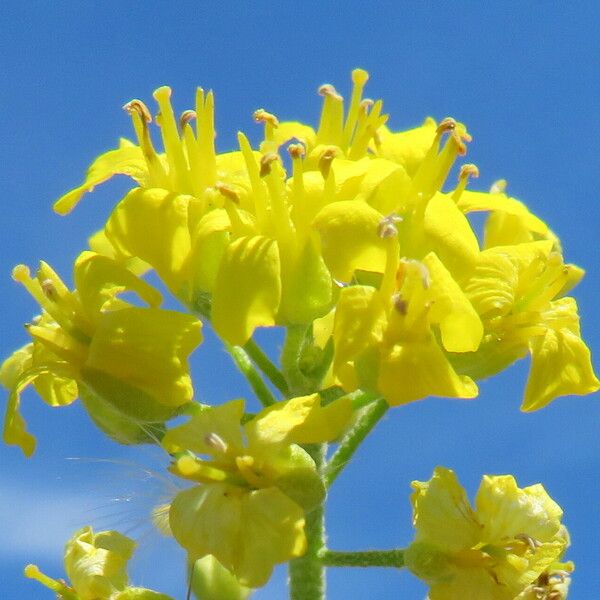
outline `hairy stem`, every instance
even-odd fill
[[[337,449],[324,469],[324,484],[329,487],[348,463],[362,442],[372,430],[389,408],[387,403],[384,399],[380,398],[365,407],[354,425],[350,430],[342,439]]]
[[[324,515],[325,507],[324,503],[306,514],[305,532],[307,540],[307,552],[301,557],[289,562],[289,588],[291,600],[324,600],[326,584],[324,567],[320,557],[325,547],[325,536]],[[321,471],[324,461],[326,450],[326,444],[305,446],[305,449],[315,461],[318,471]]]
[[[348,552],[341,552],[329,550],[323,550],[320,555],[323,565],[330,567],[389,567],[400,568],[404,567],[404,549],[393,549],[391,550],[379,550]]]

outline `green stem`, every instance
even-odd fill
[[[314,391],[306,389],[309,383],[299,367],[300,358],[306,338],[307,327],[303,325],[292,325],[288,326],[285,340],[281,355],[281,363],[283,372],[289,388],[290,396],[298,396]]]
[[[337,449],[329,461],[324,470],[324,484],[329,487],[348,463],[358,448],[361,443],[367,436],[387,411],[388,405],[384,399],[380,398],[363,408],[362,413],[354,425],[350,430],[342,439]]]
[[[276,403],[277,400],[262,378],[248,354],[241,346],[233,346],[224,341],[226,349],[232,357],[236,365],[240,371],[245,377],[262,405],[266,407]]]
[[[302,557],[289,561],[289,587],[291,600],[324,600],[326,584],[324,566],[320,557],[325,548],[324,503],[307,513],[305,517],[305,532],[307,540],[307,551]],[[310,454],[317,466],[319,473],[324,463],[326,448],[325,444],[305,446],[305,450]]]
[[[249,356],[260,370],[264,373],[271,382],[281,393],[285,397],[289,396],[289,390],[285,378],[281,372],[257,343],[251,338],[243,347]]]
[[[322,551],[320,555],[321,560],[324,565],[330,567],[389,567],[400,568],[404,567],[404,549],[393,549],[391,550],[380,550],[349,552],[341,552],[329,550]]]

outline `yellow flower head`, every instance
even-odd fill
[[[560,521],[563,512],[539,484],[520,489],[512,476],[484,476],[472,508],[453,471],[438,466],[429,482],[412,482],[414,491],[411,497],[414,512],[415,540],[407,550],[405,558],[407,567],[431,586],[429,600],[474,600],[484,598],[492,600],[512,600],[542,577],[559,560],[568,544],[568,539]]]
[[[75,291],[71,291],[47,264],[43,262],[33,278],[24,264],[17,266],[12,274],[40,304],[43,314],[26,327],[33,341],[6,360],[0,371],[0,382],[11,391],[4,426],[4,438],[7,443],[19,445],[28,456],[35,449],[35,438],[26,431],[25,423],[19,412],[20,392],[32,383],[44,401],[52,406],[67,405],[80,396],[94,421],[108,434],[123,442],[133,442],[144,438],[144,424],[161,422],[171,417],[179,407],[191,400],[193,392],[187,364],[187,356],[201,341],[199,321],[191,316],[157,308],[162,299],[159,292],[111,259],[89,252],[83,252],[74,265]],[[148,307],[137,307],[116,297],[124,291],[134,292]]]
[[[275,564],[300,556],[305,552],[304,514],[322,501],[325,492],[314,462],[296,443],[312,443],[336,439],[347,425],[351,415],[351,407],[347,401],[337,401],[322,409],[317,394],[293,399],[265,409],[240,429],[244,406],[240,399],[219,407],[203,409],[187,423],[168,431],[161,444],[175,457],[170,471],[181,477],[199,484],[177,494],[170,506],[169,515],[170,530],[179,543],[189,552],[192,561],[210,554],[234,574],[243,586],[257,587],[265,584]]]
[[[65,570],[70,581],[70,586],[61,580],[55,580],[41,573],[35,565],[28,565],[25,569],[25,576],[35,579],[56,593],[59,599],[66,600],[171,600],[168,596],[143,588],[129,587],[126,569],[127,564],[133,553],[136,544],[129,538],[116,531],[105,531],[94,533],[91,527],[84,527],[75,533],[66,545],[64,558]]]
[[[456,358],[455,364],[459,370],[478,378],[494,374],[529,351],[531,358],[531,368],[522,409],[528,411],[542,408],[559,395],[586,394],[596,391],[600,386],[591,363],[590,352],[581,337],[576,303],[574,299],[564,296],[582,277],[583,271],[573,265],[566,265],[550,239],[507,246],[498,246],[484,250],[478,259],[476,268],[465,286],[465,292],[482,319],[485,327],[485,338],[477,353]]]

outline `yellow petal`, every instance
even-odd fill
[[[249,438],[253,443],[264,444],[277,444],[287,442],[302,444],[319,443],[336,440],[348,425],[352,415],[352,409],[351,402],[346,398],[335,401],[325,407],[321,406],[319,394],[315,393],[307,396],[297,397],[282,403],[278,403],[262,411],[251,421],[245,427]]]
[[[163,438],[161,444],[169,453],[173,453],[188,450],[200,454],[206,454],[211,455],[215,454],[215,447],[206,441],[209,434],[217,435],[225,444],[228,452],[240,451],[243,447],[240,422],[244,413],[244,400],[234,400],[220,406],[205,409],[192,417],[190,421],[169,430]]]
[[[128,579],[126,571],[126,566],[134,551],[135,543],[129,538],[115,531],[106,531],[95,534],[89,526],[80,530],[67,542],[65,550],[65,569],[73,587],[80,598],[110,598],[114,592],[124,589]]]
[[[119,410],[136,418],[151,420],[163,420],[169,411],[191,400],[193,392],[187,361],[188,355],[201,341],[200,322],[192,316],[172,311],[134,307],[103,314],[90,345],[83,373],[83,380],[98,393],[114,403]],[[135,394],[148,397],[155,401],[158,414],[149,415],[151,406],[137,398]]]
[[[229,245],[221,263],[215,285],[212,309],[212,319],[214,327],[218,334],[231,344],[242,345],[251,337],[255,327],[273,326],[281,298],[281,288],[279,252],[275,241],[262,236],[240,237]]]
[[[115,250],[107,237],[104,229],[100,229],[87,239],[90,250],[96,253],[113,259],[118,260]],[[122,261],[126,268],[138,276],[142,275],[152,268],[152,267],[137,257],[133,257]]]
[[[379,370],[378,388],[389,404],[394,406],[403,404],[430,396],[457,398],[475,398],[479,392],[476,385],[469,377],[458,375],[454,370],[441,349],[432,338],[421,342],[417,341],[401,345],[396,345],[388,350],[382,351]]]
[[[382,157],[395,162],[404,167],[407,173],[413,177],[435,139],[437,126],[434,119],[428,117],[421,126],[410,130],[393,133],[385,126],[378,129],[379,144],[377,148],[377,154]]]
[[[451,273],[456,277],[465,275],[475,263],[479,253],[479,245],[476,237],[467,219],[450,197],[440,193],[436,193],[427,204],[423,223],[425,235],[429,238],[427,242],[441,259]]]
[[[326,263],[335,279],[345,282],[350,281],[355,270],[361,270],[383,272],[385,267],[388,240],[383,239],[378,233],[380,224],[383,219],[383,215],[363,201],[357,200],[335,202],[327,205],[320,211],[312,224],[321,236],[322,253]]]
[[[433,301],[429,315],[431,323],[439,323],[442,340],[445,349],[451,352],[464,352],[475,351],[479,347],[483,334],[483,326],[479,317],[462,290],[440,260],[433,252],[424,258],[423,262],[429,272],[430,286],[428,293]]]
[[[160,292],[144,281],[139,278],[124,266],[105,256],[86,251],[80,254],[75,263],[74,270],[74,282],[82,305],[88,317],[95,322],[102,317],[100,313],[108,308],[107,304],[114,300],[117,295],[126,291],[134,292],[151,307],[156,308],[163,302]]]
[[[277,488],[268,488],[250,492],[242,497],[242,507],[240,529],[240,552],[239,561],[234,571],[242,584],[251,587],[260,587],[267,582],[275,565],[303,555],[306,550],[306,540],[304,532],[304,511]]]
[[[138,188],[131,191],[117,206],[111,215],[106,226],[106,235],[120,257],[137,257],[151,265],[166,284],[175,294],[179,294],[187,275],[186,268],[191,247],[190,234],[188,224],[188,207],[191,197],[172,193],[166,190],[157,188],[147,189]]]
[[[544,222],[529,211],[525,204],[514,198],[509,197],[503,193],[487,193],[468,190],[464,190],[461,194],[457,204],[460,209],[465,213],[480,211],[488,211],[492,212],[499,211],[517,217],[524,227],[530,231],[542,235],[546,235],[548,231],[548,227]]]
[[[454,551],[466,548],[470,548],[479,541],[480,526],[470,504],[465,491],[453,471],[442,467],[436,467],[432,478],[427,482],[412,481],[412,486],[414,491],[411,497],[414,514],[413,520],[416,533],[416,541],[429,543],[437,545],[441,550]]]
[[[91,192],[95,186],[100,184],[117,174],[123,174],[132,178],[140,185],[144,185],[148,177],[147,166],[141,150],[138,146],[130,145],[125,145],[105,153],[98,157],[89,167],[84,183],[61,197],[54,205],[54,210],[61,215],[68,214],[77,204],[86,192]]]
[[[512,475],[496,476],[485,475],[476,496],[477,517],[483,526],[481,533],[481,541],[488,543],[498,543],[505,539],[525,534],[540,542],[551,541],[560,529],[560,521],[563,513],[561,509],[539,484],[520,489]]]
[[[557,397],[567,395],[583,395],[595,392],[600,388],[600,382],[594,373],[591,361],[590,351],[579,335],[564,327],[560,329],[547,329],[543,336],[534,338],[530,343],[530,350],[532,359],[531,368],[525,392],[522,410],[527,412],[539,409],[545,406]]]

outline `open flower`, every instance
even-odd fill
[[[485,330],[484,340],[477,352],[452,358],[457,370],[477,378],[486,377],[496,373],[527,353],[531,354],[531,367],[522,407],[524,411],[538,410],[559,396],[573,394],[583,395],[596,391],[600,386],[592,367],[589,350],[581,337],[577,305],[574,299],[564,296],[582,277],[583,271],[573,265],[566,265],[551,239],[504,246],[496,246],[482,251],[473,274],[465,285],[465,293],[481,317]]]
[[[475,500],[475,506],[471,507],[465,492],[452,471],[438,466],[429,482],[412,482],[414,492],[411,497],[414,513],[415,539],[405,552],[406,567],[431,586],[429,600],[512,600],[542,576],[562,555],[568,544],[568,539],[560,522],[562,511],[539,484],[520,489],[512,476],[484,476]]]
[[[175,458],[170,470],[177,475],[198,484],[177,494],[171,504],[169,512],[170,530],[178,542],[188,551],[191,561],[211,554],[236,576],[243,586],[258,587],[266,583],[275,564],[300,556],[305,552],[304,514],[322,502],[325,491],[314,461],[297,443],[315,443],[337,438],[348,424],[351,414],[350,402],[341,399],[322,409],[317,393],[277,404],[261,412],[241,428],[240,424],[244,409],[243,401],[237,400],[215,408],[204,408],[187,423],[169,430],[161,443]]]
[[[162,300],[159,292],[111,259],[86,251],[76,260],[74,268],[75,291],[70,291],[50,267],[42,262],[35,277],[31,277],[28,268],[19,264],[12,274],[40,304],[43,314],[26,327],[33,341],[19,350],[4,362],[0,371],[0,382],[11,391],[4,424],[4,438],[7,443],[19,445],[27,456],[35,450],[35,439],[27,430],[19,411],[20,393],[32,383],[46,404],[63,407],[80,396],[93,420],[108,434],[120,441],[129,443],[145,439],[145,426],[150,423],[161,423],[175,414],[180,407],[192,399],[193,391],[187,363],[188,354],[201,342],[200,322],[192,316],[157,308]],[[148,307],[137,307],[116,297],[124,291],[134,292]]]
[[[66,545],[64,562],[67,575],[70,581],[70,586],[62,580],[55,580],[41,573],[35,565],[28,565],[25,569],[25,576],[38,581],[48,588],[54,591],[60,600],[172,600],[168,596],[148,589],[129,586],[126,566],[133,553],[135,546],[134,541],[116,531],[105,531],[94,533],[91,527],[84,527],[75,533]]]
[[[379,288],[363,285],[351,285],[341,290],[333,326],[334,354],[333,373],[348,392],[359,387],[379,392],[392,405],[402,404],[432,395],[449,397],[470,398],[477,396],[477,386],[469,377],[461,376],[455,372],[444,351],[464,352],[478,348],[483,331],[480,319],[458,285],[434,253],[428,254],[422,262],[397,259],[397,251],[394,238],[388,238],[388,264]],[[441,344],[435,334],[438,330]]]

